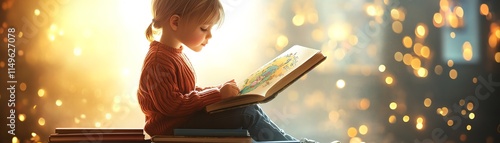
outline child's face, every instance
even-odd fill
[[[208,42],[208,40],[212,37],[211,33],[211,29],[213,25],[214,24],[202,24],[200,25],[193,25],[191,26],[187,25],[183,26],[179,26],[180,34],[178,38],[179,38],[180,42],[181,42],[192,50],[196,52],[200,51]]]

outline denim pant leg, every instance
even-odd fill
[[[234,109],[212,114],[207,113],[204,111],[197,112],[194,116],[179,128],[187,128],[210,129],[231,129],[240,128],[247,129],[254,140],[259,141],[266,141],[293,140],[297,140],[291,136],[287,134],[269,119],[269,118],[262,110],[258,105],[253,105],[245,107]]]

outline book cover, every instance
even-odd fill
[[[144,132],[142,128],[56,128],[55,131],[56,134],[70,134],[87,133],[128,133],[143,134]]]
[[[151,139],[152,142],[157,143],[177,142],[195,142],[214,143],[252,143],[253,141],[251,137],[198,137],[178,136],[172,136],[160,135],[156,135],[158,136],[153,136]]]
[[[244,129],[174,129],[174,135],[177,136],[201,136],[220,137],[246,137],[250,136],[248,132],[248,130]]]
[[[302,76],[311,70],[327,58],[318,50],[298,45],[295,45],[272,60],[261,67],[244,80],[237,84],[239,87],[240,91],[239,95],[221,101],[207,106],[206,109],[207,112],[217,112],[248,105],[267,102],[275,98],[277,94],[293,83]]]
[[[144,141],[145,139],[145,135],[143,134],[129,133],[85,133],[81,134],[79,133],[75,133],[73,134],[51,134],[49,137],[49,141],[52,142],[60,142],[81,141]]]

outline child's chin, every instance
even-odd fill
[[[196,46],[198,47],[189,48],[195,52],[200,52],[203,48],[205,46]]]

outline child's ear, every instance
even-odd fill
[[[172,30],[176,31],[178,29],[180,17],[179,15],[172,15],[169,20],[169,25],[172,29]]]

